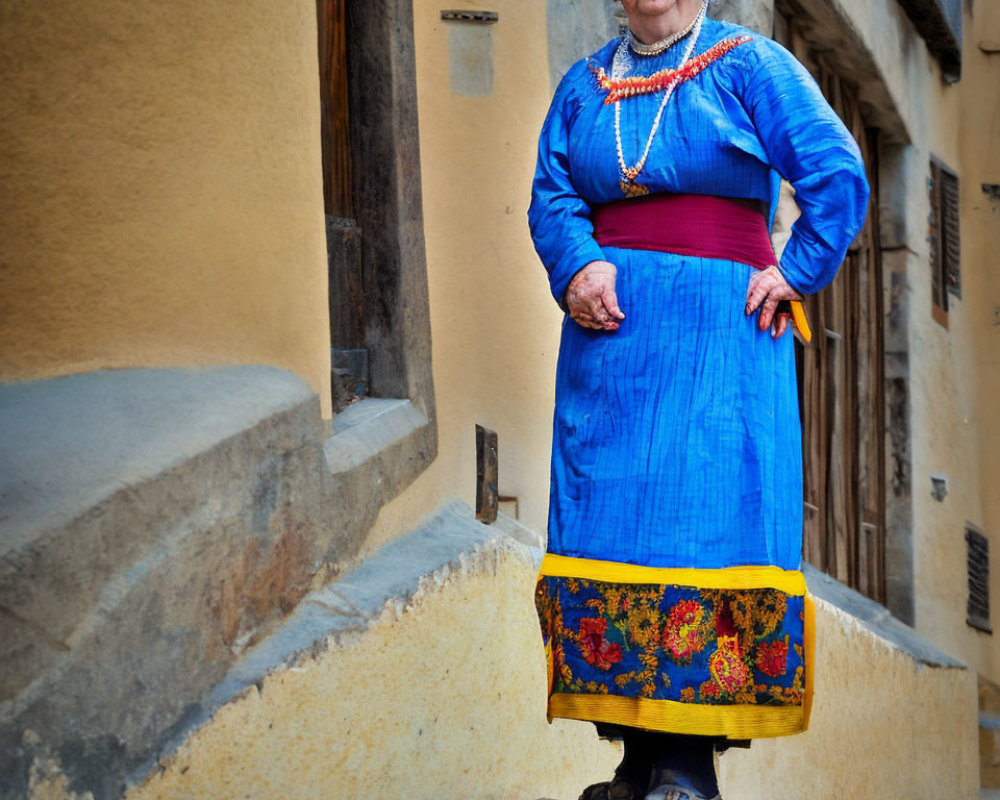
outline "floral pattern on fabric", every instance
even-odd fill
[[[538,582],[535,601],[544,635],[551,645],[554,692],[616,695],[706,704],[801,705],[804,693],[805,673],[803,642],[804,599],[773,589],[725,590],[666,585],[619,584],[575,578],[543,577]]]

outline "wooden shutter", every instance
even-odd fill
[[[933,317],[947,328],[948,294],[961,298],[959,181],[957,175],[940,161],[933,159],[930,164],[930,220],[929,241],[933,311]]]
[[[334,413],[369,392],[369,364],[365,333],[367,307],[363,270],[362,232],[355,219],[352,171],[352,144],[350,134],[348,52],[346,0],[317,0],[318,45],[320,81],[322,165],[327,241],[331,360],[331,393]]]
[[[321,112],[321,126],[325,213],[333,217],[350,218],[354,217],[351,184],[351,155],[348,108],[348,87],[345,6],[346,0],[317,0],[317,14],[319,41]]]
[[[865,226],[852,245],[833,283],[821,292],[807,298],[805,304],[815,337],[810,345],[796,344],[803,432],[804,504],[803,558],[844,583],[883,603],[885,599],[885,567],[884,362],[881,252],[878,241],[878,131],[864,127],[855,87],[842,80],[821,53],[812,52],[786,16],[776,22],[777,37],[810,69],[827,98],[856,139],[865,162],[872,193]]]
[[[970,525],[966,530],[968,590],[969,590],[967,624],[985,632],[992,632],[989,619],[989,542],[983,534]]]

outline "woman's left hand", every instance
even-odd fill
[[[775,265],[763,270],[757,271],[751,276],[748,287],[745,312],[748,316],[760,309],[758,324],[762,332],[773,324],[772,337],[779,338],[788,327],[789,313],[775,313],[779,302],[785,300],[802,300],[802,296],[789,285]]]

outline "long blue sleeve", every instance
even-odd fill
[[[749,70],[744,102],[773,168],[792,184],[801,215],[792,228],[791,236],[781,258],[780,269],[790,285],[802,294],[816,293],[832,281],[847,249],[864,224],[869,196],[869,188],[861,155],[856,143],[805,68],[781,46],[769,40],[756,40],[747,58]]]
[[[529,225],[536,250],[548,273],[552,295],[562,307],[567,286],[574,275],[589,262],[605,259],[604,253],[593,237],[590,207],[580,196],[574,185],[570,171],[568,151],[568,130],[572,118],[574,102],[571,85],[584,65],[580,62],[564,76],[555,94],[539,138],[538,158],[532,189],[532,196],[528,214]]]

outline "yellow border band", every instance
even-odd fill
[[[710,736],[723,736],[733,739],[751,739],[798,734],[806,729],[808,723],[802,706],[715,705],[700,705],[664,700],[607,695],[583,695],[556,693],[549,698],[549,718],[556,717],[601,722],[660,731],[682,731],[687,734]]]
[[[806,594],[806,583],[802,572],[785,570],[774,566],[739,566],[720,569],[662,568],[635,565],[624,563],[571,557],[547,553],[543,559],[540,570],[540,576],[575,578],[620,583],[690,586],[702,589],[749,589],[772,588],[793,596],[801,596]]]

